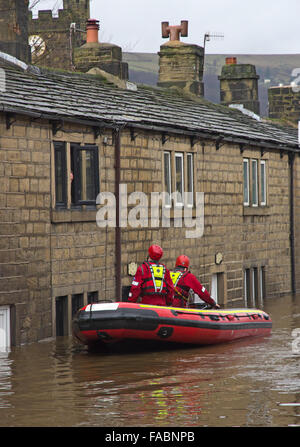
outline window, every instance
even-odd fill
[[[183,162],[183,154],[181,153],[175,153],[175,181],[176,201],[176,205],[183,205],[184,195],[184,183]]]
[[[71,202],[73,205],[94,204],[99,191],[99,179],[98,156],[98,146],[89,146],[71,145],[71,169],[73,176],[71,187]]]
[[[249,270],[248,268],[244,270],[244,287],[245,303],[246,307],[252,307],[251,297],[251,293],[250,276],[250,268]]]
[[[66,144],[63,142],[54,142],[55,171],[55,207],[66,207],[67,203],[67,185],[66,178],[67,180],[66,169]]]
[[[71,144],[63,142],[54,142],[54,161],[55,183],[55,208],[63,208],[78,207],[82,205],[95,205],[97,196],[99,192],[99,168],[98,147],[94,145],[88,145],[82,146],[79,144]]]
[[[253,267],[252,272],[252,300],[253,306],[257,306],[259,297],[258,295],[259,293],[259,291],[258,286],[259,288],[258,279],[258,271],[257,267]]]
[[[98,291],[94,291],[96,292],[88,292],[87,295],[87,302],[88,304],[97,303],[99,301],[98,298]]]
[[[258,184],[257,165],[257,160],[251,160],[252,180],[252,206],[258,206]]]
[[[249,205],[249,196],[250,198],[249,189],[249,161],[246,159],[244,159],[243,162],[243,167],[244,185],[244,205],[247,206]]]
[[[84,297],[83,293],[79,293],[81,294],[76,294],[72,295],[72,317],[74,317],[74,316],[79,309],[84,306]]]
[[[251,207],[265,206],[267,203],[267,181],[266,162],[265,160],[249,159],[244,158],[243,161],[243,202],[244,206],[253,206]]]
[[[263,160],[261,160],[260,163],[260,178],[261,182],[260,195],[260,203],[262,206],[266,205],[266,162]]]
[[[262,304],[265,297],[265,266],[261,266],[260,269],[260,292],[261,302]]]
[[[252,266],[254,267],[244,269],[244,291],[245,303],[246,307],[257,307],[262,305],[265,295],[265,266]]]
[[[193,154],[188,152],[187,157],[187,192],[188,190],[187,197],[187,203],[189,206],[193,206],[194,202],[194,190],[193,161]]]
[[[174,199],[175,205],[180,206],[186,205],[192,207],[194,204],[194,154],[190,153],[173,152],[165,151],[163,155],[164,169],[163,173],[164,179],[163,177],[164,191],[167,192],[164,205],[167,207],[171,207],[171,197]]]
[[[55,298],[55,316],[56,326],[55,330],[56,336],[66,336],[70,334],[72,326],[72,321],[74,317],[78,310],[86,305],[99,302],[98,291],[93,291],[87,292],[78,293],[70,295],[63,296],[59,296]]]
[[[61,297],[56,297],[55,303],[56,315],[56,336],[63,336],[68,335],[68,296],[59,296]]]
[[[164,152],[164,183],[165,191],[167,194],[165,200],[165,205],[167,206],[171,206],[171,198],[170,200],[171,194],[171,156],[170,152]]]

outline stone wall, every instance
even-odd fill
[[[33,18],[32,13],[29,11],[29,19],[28,28],[29,36],[37,36],[43,40],[45,44],[45,51],[40,54],[33,53],[33,63],[37,65],[68,70],[73,68],[72,59],[73,49],[82,45],[85,41],[85,33],[80,31],[70,33],[70,24],[75,23],[78,30],[86,31],[86,22],[90,15],[89,0],[81,0],[78,2],[71,0],[64,0],[64,9],[58,11],[58,16],[54,18],[51,10],[45,10],[39,11],[38,18]]]
[[[225,105],[236,104],[242,104],[247,109],[259,115],[260,111],[258,92],[258,81],[259,77],[256,73],[255,65],[247,64],[238,64],[234,63],[232,64],[227,64],[222,67],[222,71],[219,77],[220,83],[220,96],[221,104]]]
[[[68,126],[53,137],[51,128],[47,122],[36,120],[34,122],[17,116],[9,129],[6,128],[5,116],[1,115],[0,124],[0,305],[11,305],[12,323],[12,344],[18,344],[35,341],[55,335],[55,301],[57,296],[68,295],[70,304],[73,294],[83,293],[86,302],[88,292],[98,292],[99,299],[115,299],[115,254],[114,229],[99,229],[96,224],[96,210],[56,210],[54,201],[53,154],[52,139],[70,142],[98,144],[100,152],[101,178],[101,190],[114,190],[114,168],[111,131],[107,136],[107,143],[102,145],[102,140],[95,140],[92,128]],[[69,324],[68,333],[71,334],[71,305],[69,305]]]
[[[52,232],[51,244],[52,262],[52,291],[53,297],[98,291],[100,300],[115,299],[115,228],[99,228],[96,223],[96,209],[92,210],[84,206],[80,209],[73,209],[69,204],[68,209],[52,210],[51,226]],[[95,139],[92,129],[69,126],[65,124],[63,131],[59,131],[55,137],[55,141],[64,141],[68,143],[95,144],[99,147],[100,191],[109,191],[114,192],[114,150],[111,131]],[[105,137],[106,144],[102,143]]]
[[[192,239],[186,238],[187,228],[174,228],[174,211],[171,210],[170,228],[162,228],[161,219],[158,227],[152,227],[150,221],[139,228],[123,227],[121,234],[121,264],[122,288],[129,287],[133,278],[127,269],[132,262],[138,264],[145,260],[149,245],[156,242],[164,248],[163,260],[169,268],[173,268],[177,255],[185,253],[190,257],[192,270],[206,287],[211,291],[213,275],[218,274],[223,282],[223,292],[219,303],[229,306],[245,305],[245,270],[264,268],[266,297],[291,291],[290,210],[288,156],[275,151],[261,153],[260,149],[245,148],[242,154],[238,145],[226,144],[217,150],[214,141],[197,142],[192,148],[190,137],[167,135],[163,141],[161,133],[123,129],[121,135],[121,183],[127,186],[128,195],[135,191],[147,193],[164,191],[163,172],[163,152],[192,153],[194,158],[194,190],[205,194],[204,236]],[[0,305],[12,305],[13,325],[13,340],[16,344],[39,340],[55,334],[56,314],[56,298],[66,296],[68,301],[68,334],[71,330],[72,295],[83,294],[85,304],[88,293],[97,291],[99,300],[115,299],[116,273],[115,228],[99,228],[96,224],[96,209],[86,208],[73,209],[68,205],[67,209],[55,209],[53,140],[68,143],[95,144],[99,147],[100,191],[115,192],[115,150],[111,129],[96,137],[92,128],[65,124],[54,136],[48,122],[34,121],[16,116],[9,129],[2,114],[0,125]],[[243,207],[243,158],[265,160],[267,169],[267,206],[256,207]],[[297,158],[295,162],[295,228],[296,260],[299,260],[299,180],[300,166]],[[296,272],[298,286],[300,275],[297,261]],[[128,206],[128,212],[134,208],[133,204]],[[217,262],[216,254],[222,256]]]
[[[50,237],[50,134],[48,126],[38,121],[32,122],[20,117],[8,130],[6,126],[5,117],[1,114],[0,123],[0,181],[1,185],[0,258],[1,283],[0,290],[0,303],[12,306],[14,315],[13,332],[13,339],[17,344],[29,341],[41,339],[52,335],[51,318],[51,277],[50,268],[51,264]]]
[[[128,80],[128,64],[122,61],[122,49],[117,45],[106,43],[87,43],[82,46],[74,49],[74,66],[76,70],[85,73],[96,67],[124,80]]]
[[[0,51],[7,53],[27,63],[30,62],[30,48],[28,45],[28,24],[27,22],[28,0],[0,0]]]
[[[130,285],[131,279],[127,273],[127,264],[131,262],[141,263],[145,258],[150,243],[161,243],[165,253],[163,259],[169,268],[173,268],[177,255],[184,253],[190,257],[193,272],[198,275],[207,288],[211,289],[212,274],[222,273],[226,284],[224,300],[229,305],[244,305],[244,270],[263,267],[266,275],[266,297],[291,290],[289,222],[289,172],[287,156],[281,158],[279,153],[269,152],[261,156],[260,150],[248,149],[241,155],[239,146],[227,145],[218,150],[212,142],[206,141],[204,146],[197,144],[192,151],[189,138],[171,136],[163,146],[160,134],[145,134],[140,132],[134,142],[124,133],[122,144],[122,180],[128,185],[128,191],[139,190],[146,192],[163,190],[162,179],[163,151],[193,152],[195,163],[195,191],[205,192],[205,225],[203,238],[189,240],[185,236],[186,228],[174,228],[172,220],[170,228],[146,228],[134,229],[129,227],[122,231],[123,284]],[[243,207],[243,157],[266,160],[268,180],[268,202],[266,207]],[[220,252],[223,256],[222,264],[217,265],[215,255]]]
[[[295,246],[295,285],[296,291],[300,291],[300,271],[299,267],[300,263],[300,161],[298,156],[296,155],[294,159],[293,167],[294,179],[294,222],[295,242],[294,240]]]
[[[159,77],[158,86],[168,88],[174,86],[200,96],[204,95],[203,73],[204,55],[204,48],[197,45],[187,44],[180,41],[170,41],[165,44],[161,45],[159,55]]]
[[[292,86],[283,86],[281,87],[270,87],[268,91],[269,107],[269,118],[277,119],[281,119],[298,125],[298,121],[300,120],[300,92],[294,92]]]

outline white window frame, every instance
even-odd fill
[[[183,206],[184,204],[184,154],[180,152],[175,152],[175,156],[174,160],[175,164],[175,168],[174,170],[175,176],[174,183],[175,181],[174,187],[175,185],[175,206]],[[181,192],[177,190],[177,174],[176,163],[176,159],[180,159],[181,161],[181,186],[182,190],[181,195],[182,200],[181,202],[177,200],[177,194]]]
[[[260,292],[260,298],[262,304],[265,297],[264,295],[265,289],[265,266],[260,266],[259,282]]]
[[[250,175],[249,168],[249,159],[243,159],[243,202],[244,206],[249,206],[250,204],[250,190],[249,173]],[[245,201],[245,164],[247,167],[247,177],[246,182],[247,182],[246,186],[247,190],[247,196]]]
[[[251,159],[251,206],[253,207],[257,207],[259,203],[259,199],[258,194],[259,191],[258,186],[258,160],[256,159]],[[254,202],[254,193],[255,191],[256,201]],[[255,180],[254,177],[254,172],[255,174]],[[255,165],[255,170],[254,168]]]
[[[166,182],[169,188],[169,191],[165,191],[167,194],[167,198],[168,196],[169,203],[166,203],[165,201],[164,205],[165,207],[170,208],[172,203],[171,197],[172,191],[172,181],[171,162],[171,152],[167,151],[164,151],[164,189],[166,185]],[[167,180],[165,176],[166,172],[165,173],[166,161],[166,157],[168,160],[167,159],[168,167],[168,178]]]
[[[247,271],[248,270],[244,269],[244,299],[245,305],[247,308],[248,296],[248,289],[247,285],[248,287],[247,278]]]
[[[260,160],[260,205],[262,206],[266,206],[267,200],[266,181],[266,161],[264,160]],[[262,177],[262,167],[263,169],[263,179]]]
[[[194,205],[194,160],[193,153],[187,153],[187,205],[189,207],[193,207]],[[191,187],[191,191],[189,191],[189,186],[192,186]],[[191,184],[189,185],[188,184],[189,182]]]
[[[0,313],[1,315],[0,319],[1,323],[0,328],[0,352],[3,351],[5,352],[11,345],[10,323],[10,307],[8,306],[0,306]]]

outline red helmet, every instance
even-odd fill
[[[177,257],[176,261],[176,265],[175,265],[176,267],[180,266],[188,268],[190,264],[190,262],[189,258],[185,255],[181,255]]]
[[[162,256],[163,254],[163,250],[160,246],[156,245],[151,245],[148,250],[149,255],[151,259],[155,260],[159,260]]]

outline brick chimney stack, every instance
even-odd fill
[[[197,45],[184,43],[180,41],[180,37],[188,37],[188,21],[181,21],[181,25],[169,26],[169,22],[162,22],[162,37],[171,39],[160,47],[159,58],[159,75],[158,86],[168,88],[173,87],[177,87],[199,96],[204,96],[203,74],[204,56],[204,48]]]
[[[236,104],[242,104],[247,109],[259,115],[260,113],[260,108],[258,92],[258,82],[259,76],[257,75],[255,66],[250,64],[237,64],[237,57],[226,57],[225,64],[222,68],[221,75],[219,76],[220,84],[220,96],[221,104],[225,105]]]
[[[128,80],[128,64],[123,62],[122,61],[122,49],[116,45],[108,43],[100,43],[98,38],[99,26],[99,21],[95,19],[89,19],[86,24],[87,40],[85,44],[78,48],[74,48],[74,63],[76,71],[85,72],[85,73],[94,68],[98,68],[123,80]]]

